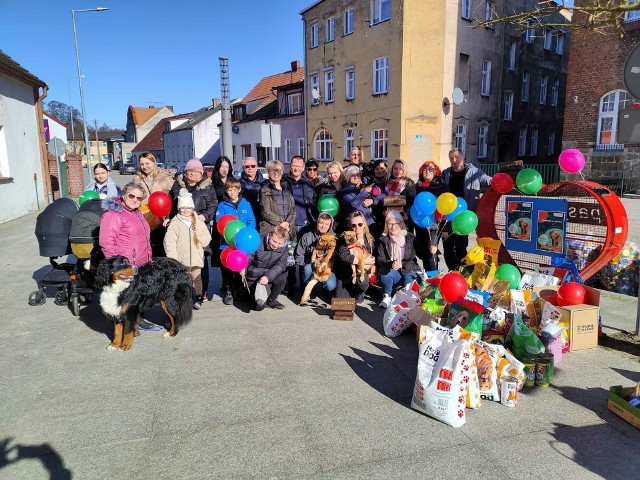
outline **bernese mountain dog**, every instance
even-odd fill
[[[100,304],[103,311],[115,324],[113,341],[107,349],[125,351],[131,349],[133,337],[138,335],[137,325],[140,312],[159,304],[170,319],[165,326],[168,330],[163,336],[168,337],[175,336],[180,328],[186,325],[192,318],[193,301],[192,296],[192,279],[183,265],[172,259],[159,257],[139,268],[133,267],[125,256],[115,256],[102,261],[97,269],[94,286],[101,291]]]

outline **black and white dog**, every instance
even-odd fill
[[[124,351],[131,349],[133,337],[137,335],[137,325],[140,312],[159,304],[170,319],[166,326],[168,330],[164,335],[168,337],[176,336],[179,328],[186,325],[191,320],[193,304],[192,295],[192,280],[183,265],[172,259],[159,257],[137,269],[131,265],[126,257],[118,256],[103,260],[97,270],[94,286],[101,291],[100,304],[104,312],[115,324],[113,341],[107,348]]]

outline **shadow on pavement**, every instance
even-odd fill
[[[623,376],[631,381],[631,383],[635,384],[639,382],[640,382],[640,372],[636,371],[623,370],[623,369],[616,368],[612,368],[612,370]]]
[[[0,440],[0,470],[10,465],[18,462],[22,460],[38,459],[49,474],[49,479],[67,480],[72,478],[72,471],[65,467],[62,457],[48,443],[36,444],[32,445],[18,444],[11,445],[13,439],[10,437]]]
[[[592,411],[601,417],[608,411],[607,405],[608,401],[608,390],[604,388],[588,388],[584,389],[575,387],[554,387],[564,398],[591,411]]]
[[[599,337],[598,344],[603,347],[618,351],[624,352],[640,358],[640,337],[627,332],[617,332],[619,333],[606,334],[606,333]]]
[[[94,295],[92,302],[90,302],[81,306],[79,318],[86,326],[95,331],[103,334],[112,340],[114,327],[113,326],[113,322],[109,321],[103,314],[99,304],[99,295]]]

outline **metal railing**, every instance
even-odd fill
[[[532,168],[538,171],[541,175],[545,184],[550,184],[559,181],[560,177],[560,170],[558,164],[525,164],[524,168]],[[499,164],[484,164],[479,163],[474,164],[488,175],[492,176],[499,172]]]

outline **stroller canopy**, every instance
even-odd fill
[[[73,217],[71,227],[69,238],[71,243],[78,243],[82,244],[97,243],[99,239],[99,231],[101,219],[103,212],[100,199],[86,200],[80,208],[78,213]]]
[[[57,257],[69,254],[71,253],[69,241],[69,237],[73,217],[78,213],[78,207],[74,201],[67,198],[61,198],[56,200],[49,205],[37,216],[35,234],[39,244],[40,256],[47,257]]]

